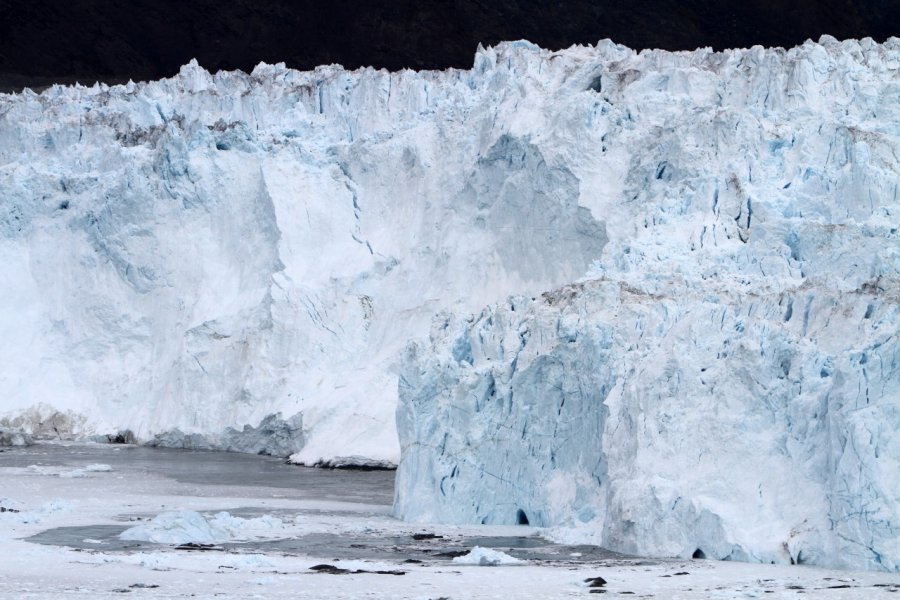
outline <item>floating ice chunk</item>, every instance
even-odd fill
[[[108,472],[112,471],[111,465],[105,464],[91,464],[84,467],[83,470],[87,472]]]
[[[258,533],[263,533],[267,530],[280,529],[284,527],[283,521],[276,517],[269,515],[263,515],[259,517],[247,519],[232,516],[229,512],[219,512],[210,519],[210,523],[215,526],[223,528],[231,533],[233,537],[242,537],[238,534],[251,532]]]
[[[28,446],[33,444],[32,436],[27,432],[19,428],[0,427],[0,446]]]
[[[208,519],[196,511],[184,510],[162,513],[149,522],[131,528],[121,533],[119,539],[170,544],[203,543],[221,543],[237,539],[244,539],[263,536],[270,530],[281,530],[284,526],[281,519],[268,515],[250,519],[235,517],[226,512],[221,512]]]
[[[26,468],[27,472],[33,474],[55,476],[65,478],[78,478],[87,476],[89,473],[112,472],[112,466],[105,464],[91,464],[80,468],[72,469],[56,466],[32,465]]]
[[[87,476],[90,473],[94,473],[111,472],[112,470],[111,466],[107,464],[91,464],[81,468],[68,471],[59,472],[59,477],[68,478],[78,478]]]
[[[77,503],[60,499],[54,499],[44,503],[39,508],[33,509],[26,509],[22,503],[13,501],[9,499],[1,499],[0,503],[6,510],[0,512],[0,518],[8,522],[23,524],[41,523],[47,516],[62,512],[67,512],[73,509]]]
[[[47,467],[39,465],[29,465],[26,469],[28,472],[41,475],[59,475],[58,470],[52,467]]]
[[[453,558],[453,562],[457,564],[462,564],[482,566],[493,566],[519,564],[526,562],[499,551],[475,546],[468,554]]]
[[[225,527],[212,524],[198,512],[188,510],[164,512],[149,522],[128,529],[120,534],[119,539],[133,541],[142,541],[167,544],[207,543],[218,543],[227,541],[232,537]]]

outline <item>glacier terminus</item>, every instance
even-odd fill
[[[900,40],[825,38],[793,48],[636,52],[608,41],[551,52],[521,40],[478,50],[471,70],[393,72],[325,66],[306,72],[261,63],[253,72],[208,72],[193,61],[171,79],[114,86],[58,86],[0,97],[0,440],[121,438],[156,445],[273,454],[307,465],[398,466],[394,515],[410,521],[545,526],[558,538],[640,555],[710,558],[900,571]]]

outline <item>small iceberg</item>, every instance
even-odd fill
[[[198,512],[189,510],[164,512],[146,523],[127,529],[118,536],[121,540],[150,542],[165,544],[207,544],[222,543],[241,538],[257,537],[273,530],[281,530],[284,526],[281,519],[267,515],[258,518],[246,519],[235,517],[226,512],[221,512],[208,519]]]
[[[518,559],[503,552],[475,546],[468,554],[453,558],[453,563],[481,566],[494,566],[518,564],[524,563],[525,561]]]

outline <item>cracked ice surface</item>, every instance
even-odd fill
[[[704,556],[741,560],[809,563],[897,571],[900,565],[900,339],[900,238],[897,231],[900,136],[900,45],[895,38],[883,44],[825,39],[787,51],[757,48],[719,53],[629,52],[605,45],[558,89],[546,109],[555,121],[539,146],[556,145],[581,183],[581,202],[606,223],[609,242],[585,279],[534,298],[516,296],[473,315],[442,314],[433,321],[430,339],[408,346],[401,369],[398,420],[402,451],[394,513],[406,519],[553,526],[562,539],[589,539],[615,550],[648,555]],[[480,55],[480,60],[515,66],[524,54],[508,47]],[[576,93],[572,88],[590,78],[592,92]]]

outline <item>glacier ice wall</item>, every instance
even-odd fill
[[[54,87],[43,92],[0,96],[0,386],[2,421],[44,437],[77,437],[131,431],[138,439],[179,446],[253,449],[278,453],[302,444],[294,458],[302,462],[395,463],[400,458],[395,426],[397,355],[408,339],[427,330],[432,314],[443,309],[470,311],[514,293],[535,293],[580,277],[606,244],[605,224],[581,203],[580,181],[552,147],[546,152],[532,129],[511,128],[504,122],[524,93],[535,107],[543,106],[545,81],[536,74],[517,83],[516,70],[496,65],[488,52],[473,71],[422,72],[346,71],[333,65],[304,73],[262,64],[252,73],[208,73],[193,62],[172,79],[124,86]],[[259,437],[281,413],[281,433],[297,431],[294,442],[268,445]],[[523,50],[520,65],[539,68],[534,50]],[[562,63],[546,72],[555,80],[564,79],[571,68]]]
[[[580,203],[606,224],[608,243],[586,277],[538,296],[517,296],[470,315],[444,312],[433,321],[429,339],[408,345],[401,365],[398,426],[402,450],[394,512],[405,519],[553,526],[561,537],[590,539],[616,550],[640,554],[690,557],[698,550],[708,557],[900,570],[900,234],[900,78],[900,42],[823,40],[789,50],[756,48],[720,53],[631,52],[602,44],[589,59],[575,60],[584,51],[535,56],[529,65],[571,60],[572,73],[552,91],[544,108],[552,123],[535,143],[556,148],[580,183]],[[515,70],[525,52],[507,47],[478,57]]]
[[[121,86],[59,87],[0,98],[0,423],[40,436],[74,437],[130,430],[141,440],[270,452],[262,434],[303,462],[396,461],[402,448],[396,512],[404,518],[569,525],[613,548],[639,553],[690,555],[697,547],[709,556],[896,569],[898,562],[898,267],[900,43],[824,39],[794,49],[636,53],[608,42],[551,53],[521,41],[478,51],[471,71],[391,72],[323,67],[309,73],[262,65],[251,73],[209,73],[192,63],[170,80]]]
[[[900,343],[897,339],[900,291],[858,291],[840,295],[800,286],[762,295],[726,289],[673,289],[673,295],[654,295],[605,278],[569,286],[534,299],[516,298],[469,318],[445,316],[436,321],[430,346],[411,345],[405,356],[398,421],[403,451],[397,482],[396,514],[411,520],[567,526],[591,540],[617,550],[639,554],[689,557],[699,548],[707,557],[897,569],[898,552],[900,425]],[[804,307],[791,315],[791,303]]]

